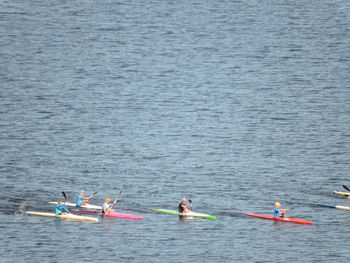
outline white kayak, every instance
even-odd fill
[[[331,208],[341,209],[342,210],[346,210],[350,211],[350,207],[348,206],[335,205],[331,205],[317,204],[319,206]]]
[[[98,218],[89,217],[85,216],[80,216],[72,214],[57,215],[53,213],[38,212],[30,211],[26,211],[25,214],[29,215],[42,216],[59,218],[63,219],[76,220],[92,222],[97,222],[99,221]]]
[[[83,207],[81,208],[92,209],[98,209],[102,210],[102,206],[93,205],[89,204],[86,205],[80,207]],[[72,207],[76,207],[76,203],[65,202],[64,204],[67,206]],[[48,202],[51,204],[58,204],[58,202]]]

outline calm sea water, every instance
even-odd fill
[[[350,2],[345,0],[272,1],[236,0],[146,1],[142,0],[120,1],[0,1],[0,237],[0,262],[224,262],[348,262],[350,255],[348,241],[350,212],[318,207],[313,204],[350,205],[350,201],[333,195],[333,190],[343,190],[341,184],[349,184],[350,134],[350,45]],[[72,202],[81,188],[90,193],[99,191],[92,203],[100,204],[105,197],[116,198],[122,188],[119,211],[144,216],[144,221],[105,219],[96,224],[23,216],[23,210],[54,211],[48,203],[62,198],[63,190]],[[150,208],[175,209],[181,197],[192,198],[195,211],[217,215],[217,222],[200,219],[181,221],[175,216],[155,213]],[[288,215],[315,222],[313,226],[289,224],[247,217],[243,213],[271,214],[276,200],[293,209]]]

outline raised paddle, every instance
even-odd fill
[[[67,202],[67,197],[65,192],[63,190],[62,193],[65,199],[65,202]]]
[[[121,196],[122,191],[122,187],[118,195],[118,196],[107,210],[107,214],[109,211],[110,210],[114,207],[113,206],[117,204],[117,202],[121,201],[117,199]]]
[[[117,202],[121,201],[117,199],[114,200],[114,201],[108,209],[108,211],[107,212],[112,209],[115,204],[117,204]]]
[[[107,210],[107,212],[108,214],[109,210],[112,210],[113,206],[117,204],[120,200],[117,199],[120,197],[120,196],[123,190],[123,188],[121,188],[119,192],[118,196]]]
[[[63,190],[62,193],[65,199],[65,203],[67,203],[67,201],[68,203],[66,194]],[[70,208],[69,210],[66,206],[66,208],[69,212],[70,213],[71,213]]]
[[[342,185],[344,189],[348,190],[349,192],[350,190],[350,188],[345,185]]]

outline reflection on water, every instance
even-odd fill
[[[193,221],[191,220],[195,219],[195,217],[187,216],[183,216],[179,215],[179,217],[178,215],[179,221],[184,222],[189,221]]]
[[[291,222],[275,221],[274,219],[273,224],[277,227],[281,228],[288,227],[298,226],[305,227],[310,227],[313,225],[307,224],[300,224],[292,222]]]

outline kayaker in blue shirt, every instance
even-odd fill
[[[88,204],[88,200],[92,198],[94,196],[85,196],[85,191],[83,190],[81,190],[79,195],[77,196],[76,203],[76,207],[79,208],[83,207],[84,205]]]
[[[274,213],[274,217],[282,217],[284,216],[284,212],[285,213],[291,209],[280,209],[281,205],[281,203],[277,202],[275,204]]]
[[[58,203],[55,208],[56,211],[56,215],[63,215],[71,212],[65,207],[65,206],[62,200],[59,200]]]
[[[187,207],[190,206],[190,207],[193,205],[189,204],[191,205],[187,205],[187,200],[186,198],[182,198],[181,201],[181,202],[178,207],[178,211],[181,213],[188,213],[193,212]]]

